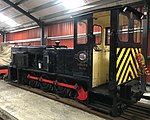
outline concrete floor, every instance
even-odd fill
[[[20,120],[104,120],[104,119],[94,115],[88,113],[78,109],[72,107],[61,103],[41,96],[21,89],[10,85],[5,83],[5,82],[0,80],[0,108],[8,112],[9,113],[13,116]]]
[[[10,120],[17,120],[14,118],[16,118],[20,120],[104,120],[104,119],[94,115],[88,113],[78,109],[61,103],[44,97],[21,89],[10,85],[5,82],[1,80],[0,81],[0,114],[1,116],[2,110],[7,111],[10,115],[15,116]],[[150,104],[150,101],[143,99],[142,98],[140,102],[144,102],[145,103]],[[147,92],[148,93],[144,94],[150,96],[150,86],[147,90]],[[10,119],[5,119],[8,120]]]

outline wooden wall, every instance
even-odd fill
[[[69,22],[60,23],[56,24],[50,25],[46,27],[45,28],[45,36],[50,37],[54,37],[63,36],[72,35],[72,38],[74,33],[74,28],[73,21],[71,21]],[[7,36],[7,41],[12,41],[27,40],[36,38],[40,38],[40,29],[38,28],[33,28],[35,29],[26,30],[18,32],[11,33],[7,33],[6,38]],[[61,40],[60,38],[60,45],[65,45],[69,47],[73,47],[73,38],[69,39],[63,39]],[[48,39],[47,41],[47,45],[51,45],[55,44],[54,41],[55,40]],[[94,32],[100,32],[101,30],[99,26],[95,26],[94,28]],[[32,42],[29,44],[34,45],[40,45],[40,42]],[[28,45],[29,43],[30,42],[27,42],[23,43],[18,43],[21,45]],[[100,37],[96,37],[97,44],[99,41],[100,43]],[[82,29],[81,30],[82,32]]]
[[[8,42],[11,41],[12,41],[27,40],[36,38],[40,38],[40,29],[38,28],[33,28],[35,29],[31,29],[18,32],[11,33],[7,33],[6,38]],[[30,44],[36,46],[36,45],[40,45],[40,42],[32,42],[28,43],[30,42],[27,42],[23,43],[19,43],[19,45],[29,45]]]
[[[64,36],[69,35],[73,35],[74,31],[73,21],[69,21],[71,22],[67,22],[55,24],[48,26],[45,28],[45,32],[46,36],[51,37]],[[74,43],[73,45],[73,39],[62,39],[64,40],[60,40],[60,45],[65,45],[69,47],[73,48]],[[47,45],[53,45],[55,44],[54,42],[56,41],[49,39],[48,38]]]
[[[27,30],[13,33],[9,33],[6,35],[7,39],[7,41],[10,41],[23,40],[35,38],[39,38],[40,37],[40,33],[39,28],[35,28],[33,29]]]

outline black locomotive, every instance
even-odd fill
[[[12,53],[13,59],[11,64],[9,68],[9,80],[21,84],[25,84],[42,89],[46,91],[52,92],[64,97],[68,97],[82,102],[90,106],[103,111],[110,113],[115,116],[120,114],[123,108],[138,101],[142,96],[145,91],[145,83],[141,77],[139,71],[141,71],[141,68],[136,56],[141,53],[141,48],[142,44],[141,41],[142,37],[140,37],[142,28],[141,24],[143,14],[130,7],[127,6],[125,7],[114,8],[108,11],[98,12],[78,17],[74,19],[74,49],[67,48],[66,46],[60,46],[58,42],[56,42],[57,44],[53,46],[42,46],[38,47],[24,46],[17,46],[12,48]],[[95,41],[96,37],[93,33],[93,25],[101,25],[101,44],[96,44]],[[106,44],[106,36],[103,34],[110,35],[110,44]],[[84,28],[86,33],[85,35],[81,35],[81,28]],[[135,33],[139,35],[135,38]],[[110,32],[106,30],[110,29]]]

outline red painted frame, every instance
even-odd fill
[[[42,76],[40,77],[33,76],[29,74],[28,74],[27,78],[30,80],[38,81],[49,84],[53,84],[54,85],[63,87],[76,90],[78,94],[77,99],[81,101],[83,101],[87,99],[88,97],[88,92],[84,90],[82,86],[78,86],[77,84],[73,85],[72,85],[65,83],[59,82],[56,80],[52,80],[43,78]]]
[[[7,75],[8,75],[8,69],[6,68],[4,69],[0,69],[0,74]]]

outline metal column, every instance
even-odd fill
[[[148,40],[149,26],[149,19],[150,15],[149,17],[149,11],[150,7],[149,6],[149,2],[147,1],[146,0],[144,8],[144,12],[146,16],[146,17],[143,21],[143,27],[144,25],[143,30],[143,35],[142,50],[142,54],[143,54],[145,59],[146,59],[145,63],[147,66],[148,52]],[[143,76],[142,77],[142,78],[146,85],[146,75],[145,75]]]
[[[43,22],[40,26],[40,33],[41,41],[41,45],[46,45],[45,30],[44,29],[45,27],[43,26],[45,26]]]
[[[0,31],[1,35],[2,35],[3,41],[1,42],[6,42],[6,32],[4,31]]]

